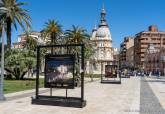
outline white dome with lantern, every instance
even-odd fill
[[[112,40],[110,31],[108,27],[104,26],[100,27],[99,27],[96,33],[96,38],[101,39],[106,39],[109,40],[107,39]]]

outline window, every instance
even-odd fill
[[[102,41],[100,44],[100,47],[104,47],[104,43]]]
[[[165,37],[163,40],[163,45],[165,45]]]

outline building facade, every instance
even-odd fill
[[[156,50],[153,45],[154,44],[150,44],[145,55],[144,68],[145,71],[149,73],[150,72],[152,72],[153,75],[156,74],[158,75],[160,71],[161,73],[161,75],[165,75],[165,48],[160,48],[162,49]]]
[[[120,68],[133,68],[134,66],[134,37],[125,37],[123,42],[121,43],[120,48],[120,53],[119,60]]]
[[[113,63],[113,55],[112,40],[111,33],[108,25],[106,21],[106,12],[104,8],[103,8],[101,12],[101,16],[100,23],[98,27],[98,28],[95,26],[92,32],[91,38],[90,39],[92,43],[93,47],[95,51],[95,52],[90,63],[91,66],[90,66],[92,70],[92,73],[96,74],[100,74],[101,72],[101,68],[104,72],[105,68],[105,65],[112,65]]]
[[[135,67],[140,69],[144,69],[145,65],[144,67],[144,62],[145,54],[149,45],[152,44],[153,44],[153,45],[156,51],[157,50],[158,50],[165,47],[165,32],[159,31],[158,32],[158,28],[155,26],[150,26],[148,30],[149,31],[144,31],[137,34],[136,35],[134,41],[134,61]]]
[[[20,49],[22,49],[27,40],[27,34],[20,34],[19,36],[18,34],[17,42],[13,43],[13,48]],[[44,44],[45,42],[41,36],[41,33],[39,32],[31,32],[30,31],[29,36],[36,40],[39,44]]]
[[[119,66],[119,54],[120,56],[119,49],[118,48],[113,48],[113,64]]]

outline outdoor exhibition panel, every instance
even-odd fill
[[[121,76],[119,72],[118,71],[117,65],[105,65],[105,71],[103,74],[103,65],[101,65],[101,83],[108,83],[117,84],[121,84]]]
[[[37,49],[37,63],[36,82],[36,92],[34,97],[32,97],[32,104],[47,105],[61,106],[70,107],[74,107],[81,108],[85,106],[86,105],[86,101],[84,99],[84,44],[72,44],[68,45],[52,45],[38,46]],[[41,63],[41,53],[44,49],[48,50],[44,57],[45,62],[44,71],[44,77],[45,75],[44,82],[44,87],[46,88],[50,88],[50,95],[47,95],[39,94],[39,76],[41,68],[40,69]],[[80,85],[80,96],[78,97],[69,97],[68,94],[68,89],[74,90],[78,85],[79,83]],[[64,89],[66,94],[64,95],[66,96],[53,96],[52,93],[52,88]]]
[[[45,80],[44,82],[45,88],[61,88],[74,89],[74,68],[75,64],[74,66],[75,61],[74,63],[75,56],[73,55],[66,54],[64,55],[46,55],[45,58]]]

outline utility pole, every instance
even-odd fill
[[[1,58],[1,71],[0,84],[0,101],[6,100],[5,99],[3,91],[4,85],[3,87],[4,83],[3,84],[4,80],[4,21],[2,21],[2,39],[1,37],[2,41],[2,45]]]

